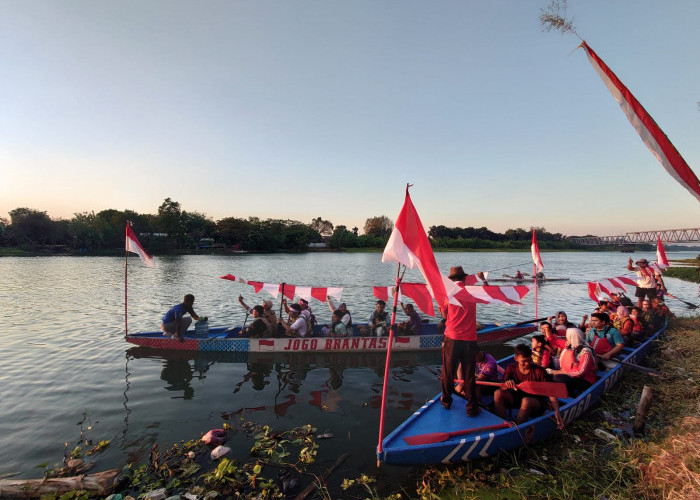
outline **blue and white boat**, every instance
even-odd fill
[[[442,409],[439,394],[424,405],[382,441],[382,450],[377,453],[379,462],[393,465],[446,464],[457,463],[487,457],[545,439],[557,429],[553,410],[519,425],[504,420],[491,412],[484,410],[476,417],[465,417],[466,401],[458,397],[453,398],[451,410]],[[577,419],[594,405],[622,376],[624,364],[617,364],[612,369],[598,371],[599,378],[589,389],[575,396],[559,400],[561,416],[567,425]],[[647,355],[655,340],[666,330],[665,326],[640,345],[630,348],[626,347],[620,355],[620,361],[637,364]],[[513,356],[498,361],[504,367],[513,362]],[[406,438],[412,442],[434,441],[426,444],[408,444]],[[438,439],[421,439],[420,436],[434,438],[439,433]],[[485,396],[482,403],[489,402]]]

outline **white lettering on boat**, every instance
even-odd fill
[[[287,344],[283,348],[284,351],[322,351],[326,350],[333,351],[345,351],[362,349],[363,350],[386,350],[388,338],[384,337],[379,338],[331,338],[321,339],[313,338],[309,339],[303,338],[293,338],[288,340]]]
[[[580,401],[571,407],[562,412],[562,417],[565,423],[570,423],[581,415],[589,406],[591,402],[592,396],[590,392],[586,397],[586,398]]]

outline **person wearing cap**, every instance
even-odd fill
[[[289,321],[286,323],[280,320],[279,324],[283,327],[286,336],[295,337],[306,337],[310,330],[309,320],[301,314],[302,310],[301,305],[294,303],[287,307],[289,314]]]
[[[648,260],[644,258],[637,260],[634,267],[632,258],[629,258],[627,269],[636,273],[638,278],[635,294],[638,300],[637,306],[641,308],[644,298],[652,299],[657,297],[657,282],[661,284],[662,292],[666,293],[667,291],[659,271],[649,266]]]
[[[332,313],[339,311],[341,312],[341,321],[347,331],[350,335],[352,331],[352,319],[351,314],[348,310],[346,305],[344,302],[339,304],[337,308],[334,305],[331,297],[327,295],[327,301],[330,309]]]
[[[455,391],[455,376],[460,363],[462,368],[463,380],[463,395],[468,401],[466,408],[466,414],[471,417],[479,414],[479,398],[476,390],[475,369],[477,348],[476,304],[465,299],[463,293],[459,292],[453,297],[459,301],[460,305],[448,304],[446,308],[441,308],[440,312],[446,320],[442,350],[442,390],[441,403],[444,408],[450,410],[452,402],[452,396]],[[456,283],[461,288],[465,287],[464,279],[468,276],[460,265],[451,268],[448,278]]]
[[[263,312],[261,317],[263,318],[268,326],[268,330],[263,337],[272,337],[276,336],[277,330],[277,316],[273,309],[273,301],[269,299],[265,299],[262,303]],[[239,295],[238,300],[240,304],[247,313],[253,315],[253,308],[249,307],[244,301],[242,295]]]

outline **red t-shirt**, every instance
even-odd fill
[[[462,307],[453,304],[449,304],[447,310],[447,317],[444,335],[455,340],[473,341],[477,341],[476,316],[476,304],[466,300],[467,292],[461,291],[454,296],[462,306]],[[457,286],[464,287],[464,282],[459,282]]]

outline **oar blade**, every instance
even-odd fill
[[[435,432],[431,433],[411,436],[407,436],[403,438],[406,443],[411,446],[417,445],[421,445],[437,443],[446,441],[450,436],[450,434],[446,432]]]
[[[522,391],[530,394],[560,398],[568,398],[568,391],[565,383],[552,382],[524,381],[517,385],[517,388]]]

